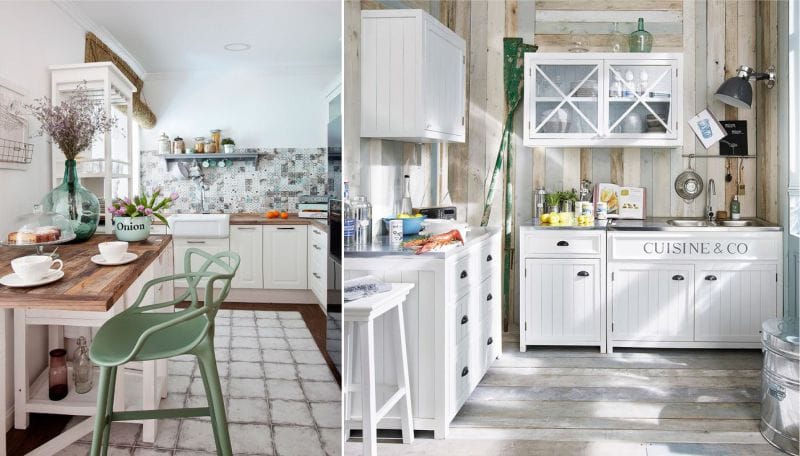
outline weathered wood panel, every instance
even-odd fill
[[[778,91],[774,89],[767,89],[763,83],[756,83],[754,87],[757,126],[756,131],[757,142],[764,153],[758,154],[757,165],[757,185],[756,204],[759,217],[772,222],[779,222],[778,197],[778,120],[777,116],[778,104]],[[759,51],[757,55],[756,71],[762,71],[769,66],[778,63],[777,46],[778,2],[766,1],[758,1],[757,6],[757,35],[756,47]]]

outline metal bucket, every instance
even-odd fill
[[[763,436],[770,444],[789,454],[797,456],[799,449],[798,442],[800,414],[800,397],[798,391],[800,384],[800,356],[797,323],[778,319],[771,319],[762,324],[762,339],[764,358],[762,373],[762,393],[760,429]]]

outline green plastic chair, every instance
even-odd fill
[[[97,407],[91,450],[91,456],[107,455],[111,422],[150,419],[181,418],[210,416],[218,455],[229,456],[232,452],[213,344],[216,314],[229,292],[232,280],[240,264],[240,256],[234,252],[224,252],[213,255],[191,247],[184,257],[185,273],[155,279],[146,283],[132,306],[109,320],[100,328],[91,346],[90,359],[100,367]],[[169,358],[185,354],[197,355],[209,407],[114,412],[113,408],[117,367],[132,361],[148,361]],[[160,283],[184,278],[188,284],[186,292],[169,302],[140,306],[148,290]],[[191,303],[186,309],[174,312],[150,312],[183,302],[188,299]],[[203,279],[208,279],[204,304],[197,300],[197,285]],[[205,259],[197,272],[191,272],[191,262],[194,254]],[[215,298],[214,283],[222,281],[223,285]],[[208,272],[212,264],[224,272]]]

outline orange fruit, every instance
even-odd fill
[[[287,212],[281,212],[280,215],[281,218],[284,219],[288,219],[289,215]]]

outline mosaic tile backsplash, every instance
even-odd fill
[[[245,151],[259,153],[257,160],[233,161],[229,167],[221,168],[216,167],[200,168],[203,174],[206,187],[204,199],[204,211],[209,212],[237,213],[242,212],[261,212],[272,209],[296,212],[300,195],[327,195],[333,181],[329,178],[336,175],[336,170],[328,177],[326,149],[322,148],[308,149],[285,148],[281,149],[249,149]],[[202,212],[200,179],[183,178],[176,161],[167,162],[155,151],[141,151],[141,185],[147,193],[160,186],[166,194],[177,192],[181,197],[175,201],[170,213],[185,213]],[[204,157],[199,154],[197,162],[200,167]],[[188,167],[192,166],[192,161],[185,161]]]

